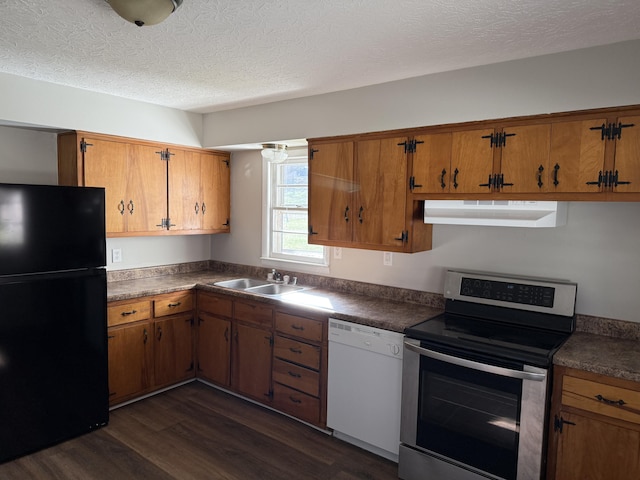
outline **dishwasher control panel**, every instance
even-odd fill
[[[334,342],[377,353],[390,356],[401,359],[403,351],[402,346],[404,335],[400,333],[359,324],[353,323],[331,318],[329,321],[329,342]]]

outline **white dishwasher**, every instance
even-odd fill
[[[389,459],[397,462],[399,446],[402,370],[403,334],[329,318],[328,388],[327,393],[327,426],[334,430],[334,436]]]

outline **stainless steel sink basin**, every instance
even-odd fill
[[[299,291],[304,289],[305,287],[298,286],[294,285],[278,284],[266,284],[268,285],[258,286],[246,289],[246,291],[251,293],[265,295],[279,295]]]
[[[269,296],[283,295],[284,294],[304,290],[306,287],[294,285],[278,284],[262,280],[250,278],[239,278],[237,279],[227,280],[213,283],[214,286],[224,287],[231,289],[244,291],[255,294]]]
[[[232,289],[245,290],[249,288],[263,286],[267,286],[271,284],[266,281],[249,278],[239,278],[225,281],[215,282],[213,285]]]

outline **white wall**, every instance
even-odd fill
[[[204,116],[204,145],[208,147],[327,136],[526,115],[623,105],[640,104],[640,40],[526,59],[432,75],[340,92],[208,114]]]
[[[63,130],[80,130],[198,147],[202,146],[202,119],[201,115],[102,94],[0,73],[0,90],[2,94],[0,105],[0,124],[8,122],[41,126]]]

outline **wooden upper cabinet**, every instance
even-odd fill
[[[218,155],[212,152],[185,151],[170,149],[176,155],[170,157],[168,176],[170,229],[187,233],[191,231],[205,231],[212,232],[229,231],[230,190],[229,161],[227,157]]]
[[[89,145],[84,153],[84,177],[77,183],[70,183],[74,185],[94,186],[105,187],[106,232],[126,232],[128,219],[130,215],[129,196],[127,188],[128,182],[128,144],[114,141],[105,141],[98,139],[84,138],[85,145]]]
[[[358,187],[354,192],[352,217],[354,232],[353,240],[357,243],[397,247],[403,247],[406,221],[407,163],[406,155],[401,144],[406,140],[405,136],[360,141],[356,142],[356,152],[354,173],[355,183]]]
[[[615,137],[616,146],[615,153],[615,160],[613,170],[618,183],[613,186],[613,192],[624,192],[635,193],[640,192],[640,115],[634,116],[621,117],[617,119],[620,130],[619,138]]]
[[[504,140],[501,147],[500,166],[499,170],[500,180],[503,184],[500,188],[501,191],[512,193],[538,193],[547,191],[548,187],[549,160],[551,136],[551,124],[546,124],[505,128],[503,132]]]
[[[128,215],[127,226],[127,232],[136,233],[162,231],[162,220],[167,217],[166,183],[167,179],[167,162],[162,159],[159,148],[145,145],[130,144],[128,148],[127,171],[123,172],[128,178],[127,189],[130,198],[126,206]]]
[[[415,137],[415,149],[413,153],[412,172],[410,183],[410,187],[413,193],[446,193],[458,190],[453,184],[455,174],[451,170],[452,142],[452,133],[448,132],[439,134],[419,135]]]
[[[348,242],[352,241],[352,227],[354,220],[353,194],[359,189],[354,180],[353,160],[354,146],[352,141],[331,143],[313,144],[309,145],[309,207],[308,211],[309,231],[309,243]]]
[[[605,141],[600,131],[593,129],[607,124],[607,118],[589,120],[581,120],[552,123],[552,129],[549,168],[549,191],[573,193],[597,192],[602,188],[596,184],[600,173],[604,171],[605,157]]]
[[[452,149],[450,173],[452,192],[457,193],[488,193],[492,190],[489,185],[489,181],[494,173],[493,165],[494,149],[490,137],[496,134],[495,129],[484,129],[482,130],[456,131],[452,135]]]
[[[108,237],[199,233],[217,233],[229,231],[229,155],[223,152],[216,152],[190,148],[169,147],[139,140],[80,132],[70,132],[58,135],[58,180],[60,185],[94,186],[106,188],[106,229]]]

